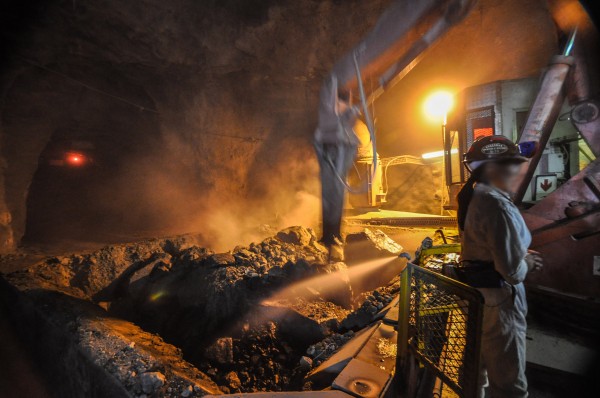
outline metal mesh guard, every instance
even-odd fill
[[[436,273],[417,266],[411,266],[409,322],[410,349],[419,360],[435,372],[439,378],[461,396],[474,396],[477,390],[479,367],[480,340],[483,299],[477,290]]]

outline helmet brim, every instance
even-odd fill
[[[479,167],[484,164],[493,162],[503,164],[521,164],[529,161],[529,159],[523,156],[513,156],[504,158],[488,159],[479,160],[468,162],[465,161],[463,162],[465,165],[471,172]]]

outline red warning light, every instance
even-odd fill
[[[66,154],[66,161],[68,165],[76,167],[83,166],[86,162],[86,158],[83,154],[70,152]]]

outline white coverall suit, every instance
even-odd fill
[[[495,270],[505,279],[501,288],[478,288],[485,300],[483,323],[481,355],[482,368],[481,377],[482,394],[486,379],[486,370],[489,381],[488,391],[492,398],[520,398],[528,396],[525,372],[526,360],[526,323],[527,305],[523,281],[528,273],[528,266],[524,260],[531,242],[531,235],[520,213],[507,193],[479,182],[475,187],[473,196],[468,208],[463,236],[462,260],[493,262]]]

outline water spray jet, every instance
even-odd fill
[[[404,257],[392,256],[382,258],[363,262],[351,267],[339,267],[333,272],[322,274],[305,280],[299,281],[275,293],[261,302],[265,306],[281,300],[288,300],[298,298],[310,299],[317,295],[328,296],[337,292],[340,288],[340,283],[349,284],[350,289],[353,291],[357,290],[357,287],[363,285],[362,281],[369,277],[374,275],[376,272],[389,267],[396,267],[398,275],[404,268],[408,260]]]

